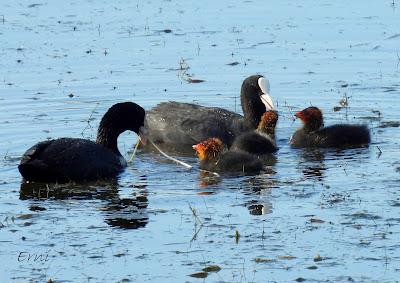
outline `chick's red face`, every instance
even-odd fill
[[[224,150],[224,146],[221,140],[217,138],[210,138],[193,146],[200,160],[207,159],[214,159],[218,158],[219,154]]]
[[[316,107],[309,107],[305,109],[296,113],[295,116],[300,119],[306,124],[313,121],[322,121],[322,112]]]
[[[199,143],[195,145],[193,145],[193,149],[197,152],[196,153],[200,160],[202,160],[206,157],[205,152],[205,146],[202,141],[202,143]]]

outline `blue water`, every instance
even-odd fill
[[[400,47],[400,3],[389,1],[256,1],[51,1],[44,2],[3,1],[0,6],[0,244],[1,282],[115,282],[291,282],[296,281],[317,282],[398,282],[400,245],[400,177],[398,112]],[[149,109],[161,101],[176,100],[223,107],[241,113],[239,93],[242,79],[254,73],[264,74],[271,81],[271,92],[280,113],[277,135],[280,149],[276,156],[276,163],[265,173],[255,177],[219,178],[199,174],[196,158],[182,158],[195,167],[190,171],[166,160],[158,154],[140,152],[117,182],[74,186],[23,186],[17,167],[20,157],[28,147],[41,140],[66,136],[95,139],[98,123],[105,111],[116,102],[131,100]],[[293,150],[288,145],[288,138],[301,123],[293,119],[294,112],[312,104],[322,108],[327,126],[336,122],[365,123],[371,128],[372,144],[368,149],[313,151]],[[119,147],[128,159],[137,137],[131,133],[124,133],[119,140]],[[206,279],[189,277],[210,265],[219,265],[220,272],[209,272]],[[349,106],[337,111],[332,110],[347,96]],[[191,79],[205,80],[201,83],[187,83]]]

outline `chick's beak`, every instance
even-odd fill
[[[296,112],[294,116],[302,120],[303,120],[303,116],[304,118],[302,111],[298,111],[300,112]]]

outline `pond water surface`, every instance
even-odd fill
[[[400,155],[399,151],[400,39],[400,3],[394,1],[335,1],[2,1],[0,9],[0,251],[0,282],[7,282],[132,282],[399,282],[400,266]],[[257,72],[270,78],[272,95],[280,113],[277,136],[280,149],[272,166],[260,176],[220,178],[200,174],[195,156],[181,158],[195,167],[190,171],[166,160],[158,154],[141,152],[116,182],[68,186],[23,184],[17,168],[21,156],[28,147],[41,140],[66,136],[95,139],[97,125],[105,111],[116,102],[133,101],[149,109],[161,101],[176,100],[221,107],[241,113],[239,94],[242,79]],[[365,123],[371,128],[372,145],[364,149],[311,151],[290,149],[288,139],[300,123],[293,120],[293,113],[312,104],[323,109],[327,125],[338,122]],[[133,133],[124,133],[119,140],[119,147],[128,159],[137,138]]]

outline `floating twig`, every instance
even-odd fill
[[[169,159],[189,169],[192,169],[192,166],[186,163],[175,158],[170,156],[161,150],[153,141],[149,140],[149,141],[160,153],[161,154],[168,159]]]
[[[383,152],[382,151],[379,147],[380,146],[376,146],[376,147],[378,150],[379,151],[377,155],[377,158],[381,158],[379,157],[381,156]]]
[[[92,119],[92,117],[97,108],[99,104],[100,103],[96,103],[96,105],[92,111],[91,112],[89,117],[86,122],[87,122],[87,124],[84,129],[83,129],[81,133],[82,137],[84,137],[84,135],[83,135],[85,131],[89,128],[93,128],[92,127],[90,124],[90,123]]]
[[[135,146],[132,154],[128,162],[129,164],[133,163],[134,157],[136,153],[141,140],[139,139],[141,138],[139,138]]]

